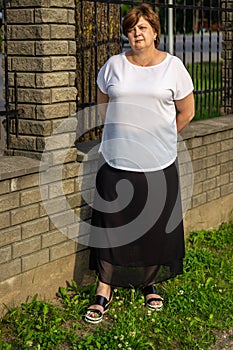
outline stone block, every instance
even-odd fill
[[[22,257],[22,272],[23,272],[34,269],[49,262],[49,249],[43,249],[38,252],[31,254],[27,256]]]
[[[20,226],[16,226],[16,227],[7,228],[6,230],[1,230],[0,233],[0,247],[1,247],[12,244],[13,243],[21,240],[21,228]]]
[[[207,198],[207,194],[205,193],[200,194],[195,196],[193,196],[192,201],[192,208],[193,208],[203,205],[205,202],[206,204]]]
[[[80,192],[78,193],[74,193],[76,194],[69,195],[65,198],[67,198],[68,205],[69,203],[70,208],[75,209],[73,208],[77,208],[85,204],[85,202]]]
[[[69,102],[69,116],[75,116],[76,115],[77,105],[76,107],[76,102]]]
[[[192,165],[194,173],[199,172],[204,168],[203,163],[203,159],[201,158],[202,159],[197,159],[192,161]]]
[[[14,276],[15,276],[21,272],[21,259],[15,259],[13,260],[8,262],[0,265],[0,281],[3,281],[8,279]]]
[[[6,246],[2,248],[0,248],[0,264],[2,264],[6,262],[11,260],[11,248],[10,246]]]
[[[216,166],[214,166],[206,169],[206,178],[209,179],[216,177],[219,175],[220,175],[220,165]]]
[[[75,11],[73,10],[68,10],[68,24],[75,24]]]
[[[19,113],[19,118],[22,119],[36,119],[36,105],[27,105],[18,103]]]
[[[218,133],[214,133],[204,136],[203,139],[203,145],[207,145],[211,143],[215,143],[221,141],[222,137],[222,133],[220,132],[216,132]]]
[[[49,221],[48,217],[43,217],[45,218],[41,218],[31,221],[27,222],[21,225],[22,229],[22,239],[24,240],[37,235],[44,233],[49,231]]]
[[[206,169],[202,169],[201,171],[196,171],[194,175],[194,182],[196,183],[203,182],[207,177]]]
[[[231,151],[232,153],[233,147],[233,139],[228,139],[230,140],[225,140],[221,141],[220,146],[221,144],[221,151]]]
[[[229,161],[220,165],[221,169],[221,174],[230,173],[233,171],[233,162],[231,161]]]
[[[35,10],[35,23],[67,23],[68,21],[68,13],[67,9],[63,8],[54,8],[50,7],[52,8],[40,8]]]
[[[57,7],[70,8],[74,9],[75,7],[75,5],[74,0],[50,0],[50,6],[53,7]]]
[[[29,88],[34,88],[36,87],[35,80],[35,73],[27,73],[23,72],[25,73],[17,73],[17,85],[18,87]],[[9,80],[10,86],[14,86],[14,75],[15,74],[11,73],[9,75]]]
[[[39,185],[39,174],[37,173],[33,174],[31,174],[15,178],[11,180],[11,191],[18,191],[24,189],[31,188]]]
[[[10,213],[8,212],[2,212],[4,213],[0,213],[0,229],[2,229],[6,228],[10,226]]]
[[[61,243],[67,241],[67,236],[58,230],[55,230],[51,231],[42,235],[42,249],[54,246],[56,246]]]
[[[31,136],[20,136],[16,137],[15,135],[11,135],[11,148],[14,149],[14,148],[20,150],[29,150],[31,151],[36,150],[36,138]]]
[[[75,180],[77,184],[77,187],[75,188],[79,188],[80,191],[86,191],[84,190],[95,188],[96,174],[94,173],[83,176],[80,176]]]
[[[207,202],[210,202],[215,200],[219,198],[220,198],[220,188],[214,188],[216,189],[209,190],[207,193]]]
[[[221,151],[220,143],[218,142],[214,143],[212,143],[207,145],[206,148],[207,152],[207,156],[215,155]]]
[[[24,42],[20,41],[8,41],[7,46],[7,50],[9,55],[13,55],[30,56],[35,55],[35,45],[34,41],[28,41]]]
[[[61,39],[61,38],[65,40],[65,39],[68,40],[72,39],[75,40],[75,33],[76,29],[75,25],[64,25],[52,24],[50,25],[51,31],[51,38],[52,40],[57,39]]]
[[[232,160],[233,162],[233,154],[232,150],[233,150],[232,148],[231,152],[227,150],[227,151],[217,154],[217,164],[222,164]]]
[[[8,211],[12,209],[17,208],[19,205],[19,193],[12,193],[8,194],[0,196],[0,212],[3,212]]]
[[[0,195],[3,194],[8,193],[10,190],[10,181],[8,180],[2,180],[4,181],[0,181]]]
[[[52,55],[64,55],[68,54],[69,46],[68,47],[68,42],[63,40],[55,40],[53,41],[45,41],[39,42],[37,41],[35,45],[36,49],[36,54],[37,56],[41,55],[45,56]]]
[[[69,163],[64,165],[63,168],[63,175],[64,179],[75,178],[78,176],[80,167],[80,164],[76,162],[72,162],[74,163]],[[77,155],[77,152],[75,148],[74,150],[74,155],[78,156]]]
[[[44,25],[24,25],[10,26],[10,30],[8,34],[8,40],[28,40],[32,39],[37,40],[49,40],[50,38],[50,25],[46,24],[48,25],[42,24]]]
[[[76,251],[76,245],[74,241],[73,241],[70,240],[63,243],[56,245],[58,246],[52,247],[50,249],[50,261],[56,260],[66,256],[70,255]]]
[[[41,192],[43,192],[42,195],[44,199],[48,197],[48,190],[47,186],[40,186],[40,188],[35,188],[27,190],[23,190],[20,194],[20,205],[23,206],[24,206],[40,202],[41,200]]]
[[[212,189],[216,188],[216,177],[215,177],[213,178],[212,178],[203,182],[203,192],[207,192],[211,190]]]
[[[24,103],[41,103],[46,104],[50,103],[50,100],[51,94],[49,89],[23,89],[19,88],[18,91],[18,98],[19,102]]]
[[[230,184],[222,185],[220,188],[221,192],[221,196],[226,196],[233,193],[233,183],[228,183]]]
[[[75,56],[77,51],[76,42],[74,41],[68,41],[68,51],[69,55],[74,56]]]
[[[192,151],[192,160],[201,159],[206,156],[207,150],[205,149],[207,148],[202,146],[200,147],[194,148]]]
[[[49,57],[13,57],[15,58],[11,58],[11,70],[26,72],[39,72],[48,71],[48,72],[51,70],[50,59]]]
[[[69,134],[60,134],[58,135],[53,135],[50,137],[38,137],[37,140],[37,149],[43,151],[46,147],[46,151],[57,151],[61,149],[69,149],[71,145],[70,142]]]
[[[203,167],[206,168],[212,167],[216,165],[217,165],[217,156],[219,155],[213,155],[211,156],[207,156],[204,158],[203,159]]]
[[[40,250],[41,248],[41,237],[39,236],[35,237],[33,237],[23,241],[13,244],[12,249],[13,247],[13,253],[12,255],[13,259],[21,257],[25,255],[27,255]]]
[[[49,197],[50,199],[55,198],[72,193],[74,193],[74,179],[71,179],[62,181],[62,178],[61,181],[56,183],[53,183],[49,185]]]
[[[77,219],[73,210],[68,210],[64,212],[52,215],[50,215],[51,224],[50,227],[51,230],[59,228],[60,231],[61,229],[63,233],[66,233],[69,226],[75,224],[73,223],[77,222]]]
[[[61,88],[56,88],[52,89],[51,94],[51,99],[52,103],[61,102],[59,101],[64,102],[72,100],[76,100],[77,93],[77,89],[74,87],[63,87]]]
[[[55,120],[52,121],[53,125],[53,131],[54,135],[56,134],[60,134],[67,133],[71,134],[71,133],[76,135],[77,129],[77,118],[75,117],[71,117],[72,116],[68,117],[67,119],[67,117],[62,120],[61,119]]]
[[[76,149],[72,148],[74,149],[60,150],[52,152],[52,162],[53,166],[54,166],[67,163],[74,162],[75,162],[77,157],[77,153]]]
[[[38,6],[44,7],[48,7],[50,4],[50,0],[11,0],[11,7],[15,7],[19,8],[24,7],[40,7]]]
[[[38,219],[39,217],[39,206],[38,204],[34,204],[32,205],[12,210],[11,213],[11,221],[12,225],[16,225],[33,220]]]
[[[44,105],[37,105],[36,108],[36,115],[38,120],[50,119],[67,117],[70,113],[70,106],[68,102],[64,103],[60,103]]]
[[[20,119],[19,122],[18,126],[18,130],[20,134],[28,135],[43,136],[50,136],[52,131],[52,126],[50,121],[40,121],[30,120]]]
[[[8,8],[7,15],[7,24],[15,24],[17,25],[21,23],[27,23],[27,25],[30,24],[34,23],[34,10],[30,8],[24,9],[16,9]]]
[[[71,71],[76,69],[76,57],[74,56],[68,56],[64,57],[51,57],[51,70],[54,71],[67,71],[67,70]]]
[[[38,73],[36,76],[36,84],[37,88],[60,87],[58,86],[68,86],[69,84],[69,73],[67,72],[54,72],[52,73]]]
[[[201,194],[203,191],[203,183],[201,182],[197,183],[194,183],[193,190],[193,191],[192,195],[195,196]]]
[[[56,214],[62,212],[64,212],[67,208],[67,202],[66,197],[62,196],[60,196],[60,197],[52,199],[46,200],[44,200],[42,204],[44,207],[46,211],[49,216],[52,214]]]
[[[230,178],[229,173],[224,173],[226,174],[220,174],[220,175],[216,177],[216,183],[217,187],[221,186],[222,185],[228,184],[230,182]]]

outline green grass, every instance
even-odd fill
[[[233,317],[232,296],[233,288],[232,267],[233,223],[223,224],[216,230],[192,232],[187,240],[186,246],[185,273],[160,285],[159,291],[164,298],[164,310],[152,313],[146,310],[142,294],[140,290],[118,288],[114,290],[114,298],[109,311],[104,317],[104,321],[100,324],[95,326],[87,324],[83,321],[83,315],[95,292],[95,286],[87,286],[80,290],[74,281],[59,289],[56,303],[38,300],[37,296],[17,308],[9,310],[0,323],[0,349],[5,350],[44,349],[42,350],[82,349],[90,350],[99,349],[150,350],[154,349],[165,350],[207,350],[215,341],[216,335],[233,327]]]
[[[220,111],[222,99],[222,95],[221,91],[213,91],[213,90],[218,89],[220,90],[222,85],[222,76],[221,72],[222,66],[221,61],[220,63],[212,62],[204,62],[201,64],[196,62],[193,66],[191,65],[187,65],[187,68],[192,77],[194,85],[194,90],[196,91],[195,100],[196,113],[195,114],[195,120],[200,120],[217,117],[221,115]]]

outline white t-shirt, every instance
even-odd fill
[[[111,166],[119,169],[139,172],[160,170],[167,167],[174,162],[177,156],[177,142],[176,111],[174,100],[179,100],[185,97],[193,91],[193,84],[190,76],[188,72],[180,59],[167,53],[166,58],[160,63],[154,66],[141,67],[130,63],[125,54],[125,53],[112,56],[100,70],[97,79],[97,84],[101,91],[109,96],[109,101],[107,109],[104,130],[99,151],[103,154],[106,162]]]

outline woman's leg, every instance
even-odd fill
[[[110,301],[111,293],[111,286],[107,284],[100,281],[99,281],[96,292],[96,297],[97,295],[100,296],[104,297],[109,301]],[[102,313],[104,312],[104,307],[100,305],[96,304],[93,304],[87,309],[98,310]],[[89,316],[91,317],[95,317],[95,313],[93,312],[89,312]]]

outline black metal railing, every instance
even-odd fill
[[[225,109],[225,97],[232,94],[232,86],[225,84],[223,73],[224,68],[229,71],[224,75],[232,75],[232,65],[229,69],[229,63],[224,65],[224,59],[222,53],[222,45],[224,30],[222,21],[225,13],[233,13],[233,8],[222,7],[222,0],[186,0],[182,1],[177,0],[143,1],[152,5],[159,15],[161,23],[161,41],[159,49],[167,51],[181,58],[191,75],[195,85],[196,119],[201,119],[219,116]],[[81,24],[77,32],[77,44],[78,70],[82,71],[82,76],[78,75],[78,84],[79,98],[77,102],[77,110],[96,103],[96,78],[98,71],[104,60],[112,54],[128,49],[127,39],[121,34],[120,24],[125,11],[130,7],[136,5],[139,1],[110,0],[106,1],[100,0],[78,0],[78,12],[82,13]],[[115,25],[113,30],[111,21],[112,15],[114,11],[114,21]],[[89,27],[89,32],[86,25],[83,21],[85,17]]]

